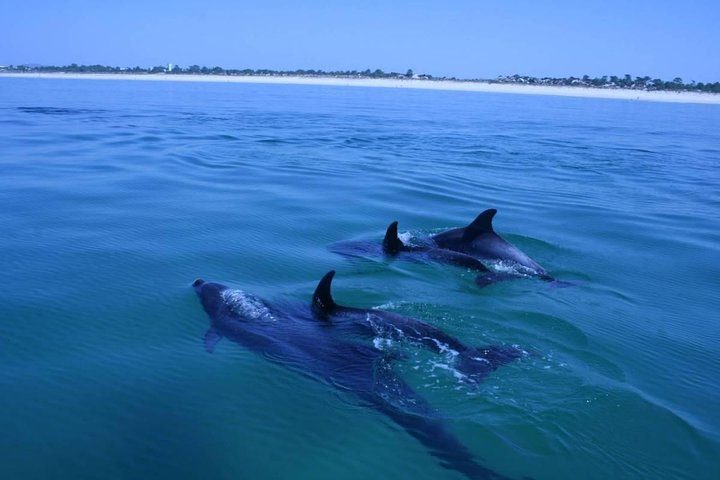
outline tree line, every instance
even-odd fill
[[[80,73],[155,74],[159,73],[172,74],[226,75],[241,76],[259,75],[264,76],[328,76],[378,78],[415,78],[434,79],[430,74],[415,75],[411,68],[406,73],[392,72],[385,72],[380,69],[326,71],[319,69],[276,70],[270,69],[227,69],[217,66],[210,68],[206,66],[192,65],[186,68],[176,65],[145,67],[124,67],[97,65],[80,65],[74,64],[63,66],[30,66],[24,65],[0,67],[6,71],[19,72],[62,73]]]
[[[525,84],[530,85],[571,86],[598,88],[613,88],[647,90],[680,91],[691,91],[713,93],[720,93],[720,82],[708,83],[691,81],[686,83],[679,76],[669,81],[647,76],[634,78],[628,74],[621,76],[605,76],[592,78],[587,75],[580,77],[539,77],[516,75],[498,77],[494,79],[458,79],[454,77],[436,77],[429,74],[415,74],[411,68],[404,73],[394,72],[385,72],[379,69],[325,71],[321,69],[274,70],[270,69],[226,69],[218,66],[212,67],[193,65],[184,68],[178,65],[143,67],[116,67],[99,65],[79,65],[74,63],[66,66],[33,66],[23,65],[0,67],[0,71],[54,73],[105,73],[128,74],[183,74],[206,75],[255,76],[310,76],[321,77],[415,79],[432,80],[446,80],[476,82]]]
[[[691,81],[686,83],[679,76],[670,81],[666,81],[648,76],[633,78],[629,73],[622,76],[605,76],[592,78],[587,75],[580,77],[564,77],[560,78],[550,77],[537,77],[516,75],[499,77],[490,82],[497,83],[510,83],[534,85],[573,86],[604,88],[615,88],[645,90],[684,91],[691,91],[713,93],[720,93],[720,82],[708,83]]]

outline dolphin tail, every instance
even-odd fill
[[[472,479],[499,480],[508,478],[479,464],[467,447],[449,431],[445,423],[438,416],[434,409],[408,385],[393,373],[390,364],[386,362],[381,362],[376,373],[376,391],[371,402],[372,406],[405,430],[428,449],[430,453],[438,459],[443,467],[457,471]]]
[[[478,348],[473,348],[460,352],[456,365],[458,370],[465,375],[473,382],[477,382],[483,379],[486,375],[500,367],[522,356],[524,351],[514,346],[498,345],[492,345],[484,347]]]
[[[390,255],[395,255],[405,246],[398,236],[398,221],[393,221],[388,227],[383,242],[383,248],[384,252]]]
[[[508,478],[478,463],[466,446],[450,432],[440,420],[409,414],[393,408],[384,408],[382,411],[428,449],[432,455],[439,459],[443,467],[460,472],[470,479],[496,480]]]

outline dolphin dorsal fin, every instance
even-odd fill
[[[492,220],[498,210],[494,209],[488,209],[479,214],[473,222],[468,225],[465,229],[463,236],[463,241],[472,241],[479,235],[483,233],[492,233],[494,232],[492,224]]]
[[[331,290],[331,284],[335,273],[334,269],[325,274],[318,284],[312,298],[312,307],[315,312],[322,314],[328,314],[337,306],[332,297]]]
[[[383,241],[383,250],[387,253],[393,255],[397,254],[404,246],[402,242],[398,237],[398,222],[394,221],[387,228],[385,237]]]

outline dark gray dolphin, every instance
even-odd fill
[[[270,304],[259,298],[217,283],[195,280],[193,286],[210,320],[210,327],[204,336],[205,348],[211,353],[221,338],[226,338],[265,357],[269,360],[353,394],[365,405],[386,415],[424,445],[447,468],[455,470],[472,479],[502,479],[506,477],[480,465],[467,448],[449,430],[436,411],[393,371],[392,363],[398,356],[368,345],[349,340],[347,334],[352,331],[374,335],[383,330],[391,330],[435,351],[446,347],[458,352],[458,367],[477,380],[502,365],[519,357],[521,352],[516,348],[496,346],[480,349],[470,348],[439,330],[418,320],[388,312],[339,306],[332,298],[330,288],[334,272],[329,272],[320,282],[313,296],[312,304]]]
[[[433,236],[432,239],[438,247],[462,253],[481,260],[493,260],[508,261],[523,268],[522,274],[526,274],[536,276],[544,280],[552,281],[554,279],[548,275],[544,268],[516,247],[499,236],[493,229],[492,220],[496,213],[497,209],[488,209],[479,214],[474,221],[465,227],[452,229]]]
[[[392,256],[398,255],[402,252],[418,254],[425,257],[430,260],[438,262],[451,264],[481,272],[488,272],[489,270],[484,264],[472,256],[452,250],[436,247],[432,245],[407,245],[400,240],[398,234],[398,222],[394,221],[388,227],[382,244],[382,248],[385,254]]]
[[[372,338],[379,336],[399,341],[412,341],[438,354],[449,352],[456,358],[456,367],[470,382],[476,382],[502,365],[520,357],[523,352],[517,348],[499,345],[495,345],[478,348],[467,346],[460,341],[437,328],[419,320],[392,312],[375,309],[363,309],[338,305],[334,300],[331,293],[331,285],[335,272],[330,270],[320,281],[313,296],[312,307],[315,314],[320,318],[329,320],[334,324],[346,326],[350,325],[355,328],[356,333],[363,333]]]
[[[380,245],[374,242],[352,241],[339,242],[331,245],[330,250],[336,253],[347,256],[360,257],[364,255],[383,255],[387,257],[419,262],[444,263],[472,270],[478,272],[477,283],[484,286],[497,281],[504,280],[509,277],[504,273],[491,271],[482,261],[468,254],[439,246],[434,243],[430,243],[419,245],[410,245],[403,242],[398,235],[398,222],[394,221],[388,227],[383,241]]]

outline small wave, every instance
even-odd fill
[[[76,115],[93,114],[104,113],[104,110],[94,109],[61,108],[55,107],[17,107],[18,110],[27,113],[54,115]]]
[[[374,307],[371,308],[374,310],[394,310],[400,308],[405,302],[395,302],[391,301]]]
[[[289,143],[287,140],[279,138],[262,138],[264,139],[259,139],[255,141],[258,143],[269,145],[280,145],[284,144]]]

